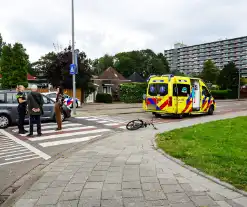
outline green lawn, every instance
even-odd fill
[[[187,164],[201,170],[208,174],[216,177],[235,186],[237,188],[247,191],[247,117],[239,117],[237,118],[224,120],[201,124],[186,128],[179,129],[157,135],[157,141],[158,147],[164,150],[164,151],[172,156],[182,160]]]

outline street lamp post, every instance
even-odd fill
[[[72,8],[72,64],[75,64],[75,47],[74,42],[75,44],[74,37],[74,0],[71,0],[72,6],[71,4]],[[76,75],[75,73],[71,76],[73,76],[72,82],[73,80],[73,114],[76,115],[76,81],[75,77]]]

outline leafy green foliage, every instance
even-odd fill
[[[215,84],[218,78],[220,71],[215,65],[213,61],[211,60],[207,60],[204,62],[203,69],[200,75],[202,79],[206,82],[208,82],[214,84]]]
[[[45,55],[40,57],[38,61],[32,63],[31,66],[32,69],[34,73],[37,77],[42,79],[43,78],[47,79],[48,78],[47,75],[48,70],[51,66],[52,63],[56,60],[57,56],[54,52],[50,52],[46,54]]]
[[[246,166],[247,158],[247,152],[246,148],[247,144],[247,117],[238,117],[238,118],[216,121],[208,123],[195,125],[191,127],[178,129],[160,134],[157,137],[157,141],[158,147],[162,149],[167,153],[174,157],[181,159],[185,163],[194,167],[233,185],[238,188],[247,191],[247,164]]]
[[[239,78],[238,70],[234,62],[228,62],[230,63],[226,64],[220,72],[219,77],[217,82],[221,89],[234,89],[238,88]]]
[[[102,93],[97,93],[96,98],[96,102],[101,103],[112,103],[113,101],[113,99],[111,95],[110,94]]]
[[[143,94],[146,94],[147,87],[147,83],[124,83],[120,85],[120,101],[127,103],[141,103],[143,99]]]
[[[0,64],[1,71],[2,77],[2,88],[7,89],[11,88],[15,88],[17,84],[26,86],[27,87],[28,84],[27,79],[27,75],[29,64],[29,58],[23,45],[19,43],[16,43],[12,46],[11,44],[5,45],[2,48],[2,52]]]
[[[72,87],[72,75],[69,74],[70,66],[72,62],[72,56],[71,47],[70,47],[63,49],[65,50],[57,54],[53,53],[54,52],[49,53],[42,57],[37,62],[33,63],[33,67],[34,67],[37,73],[38,73],[47,79],[49,83],[51,83],[54,87],[59,86],[63,86],[64,88],[71,89]],[[80,52],[78,56],[78,73],[76,76],[76,87],[83,89],[86,98],[91,92],[95,91],[93,84],[91,84],[92,71],[90,65],[91,63],[84,52]]]
[[[95,74],[99,74],[101,73],[109,67],[113,67],[120,73],[125,77],[127,78],[135,72],[139,73],[141,75],[145,78],[149,77],[151,74],[155,74],[159,75],[169,73],[170,69],[167,61],[164,55],[161,53],[156,54],[152,50],[148,49],[144,50],[125,52],[117,53],[116,55],[112,56],[106,55],[100,58],[93,61],[93,66]]]
[[[93,64],[94,74],[98,75],[100,74],[109,67],[113,67],[114,65],[114,57],[107,54],[104,55],[104,56],[98,59],[95,59],[93,62]]]
[[[170,73],[173,74],[175,76],[186,76],[184,73],[178,70],[175,70]]]
[[[3,40],[1,33],[0,34],[0,58],[1,60],[2,49],[5,44],[6,46],[6,44]]]

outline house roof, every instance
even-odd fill
[[[98,79],[111,80],[128,80],[122,76],[124,75],[122,75],[115,70],[114,68],[110,67],[104,71],[101,75],[99,75]]]
[[[144,78],[143,78],[136,72],[134,72],[131,76],[130,75],[128,79],[132,81],[130,82],[145,82]]]
[[[36,80],[36,77],[33,76],[28,73],[27,76],[27,80]],[[1,80],[2,76],[0,73],[0,78]]]

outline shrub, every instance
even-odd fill
[[[231,98],[231,94],[232,94],[230,90],[211,90],[211,92],[212,96],[216,99],[226,99]]]
[[[110,94],[102,93],[97,93],[96,98],[96,102],[101,103],[112,103],[113,99],[112,101],[112,96]]]
[[[147,84],[148,83],[124,83],[120,85],[120,101],[127,103],[141,103],[143,99],[143,94],[146,94]]]

